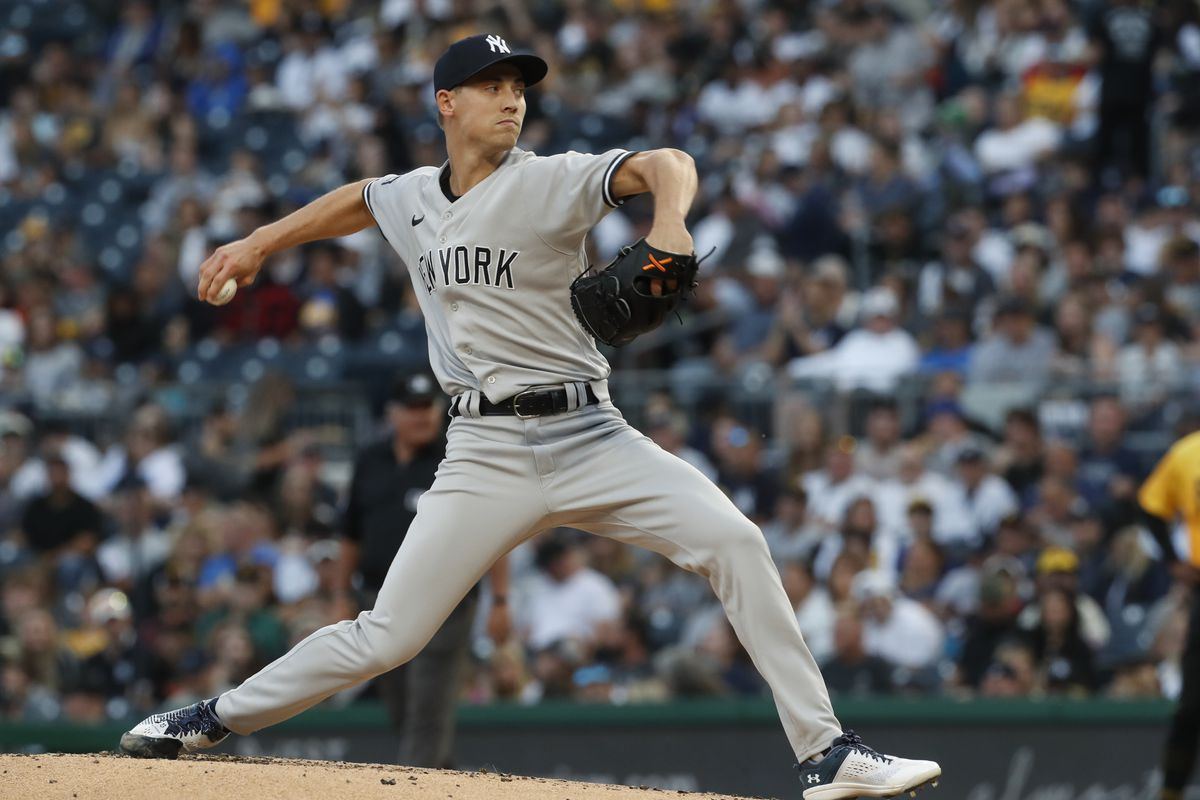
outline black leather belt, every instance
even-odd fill
[[[484,416],[516,416],[522,418],[531,418],[562,413],[570,410],[567,397],[567,390],[563,388],[529,389],[498,403],[493,403],[481,393],[479,399],[480,414]],[[587,384],[585,393],[586,399],[585,405],[600,402],[591,386]],[[461,396],[453,401],[449,412],[450,416],[463,416],[459,410]]]

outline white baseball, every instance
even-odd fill
[[[237,281],[231,278],[224,283],[216,299],[211,302],[215,305],[224,305],[230,302],[235,295],[238,287]]]

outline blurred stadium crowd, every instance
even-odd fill
[[[692,223],[704,280],[683,321],[614,356],[616,401],[650,436],[712,477],[765,532],[809,643],[835,692],[1152,697],[1177,693],[1183,628],[1178,592],[1134,515],[1135,488],[1168,444],[1200,417],[1200,16],[1194,3],[1070,2],[1066,0],[570,1],[279,0],[100,3],[81,0],[13,0],[0,9],[0,452],[0,719],[119,719],[228,689],[315,629],[358,612],[339,565],[342,508],[352,452],[382,432],[389,376],[421,366],[424,336],[407,277],[376,230],[275,257],[256,285],[219,310],[190,299],[205,254],[345,182],[443,161],[432,110],[431,63],[450,40],[494,30],[550,60],[551,76],[531,94],[522,146],[540,153],[674,146],[693,154],[703,180]],[[480,633],[467,702],[564,698],[614,702],[766,691],[704,582],[644,553],[563,530],[514,554],[515,639],[497,646]],[[597,260],[648,230],[650,205],[634,200],[593,231]],[[313,411],[315,398],[332,396],[335,414]]]

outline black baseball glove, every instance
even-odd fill
[[[576,278],[570,287],[572,308],[581,325],[599,341],[610,346],[620,346],[628,343],[638,336],[659,326],[667,315],[676,309],[686,292],[690,293],[695,287],[698,262],[694,254],[682,255],[659,250],[641,240],[622,248],[616,258],[601,270],[589,269]],[[662,292],[654,295],[650,286],[656,280]]]

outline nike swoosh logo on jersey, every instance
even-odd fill
[[[421,223],[424,219],[426,215],[422,215],[419,219],[416,215],[413,215],[411,222],[412,226],[415,227]]]

